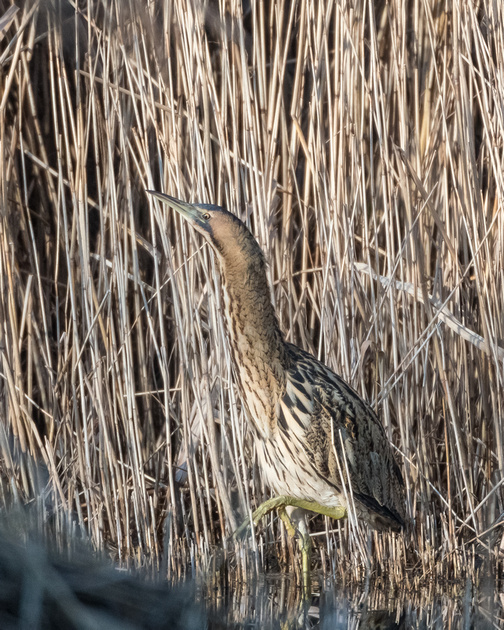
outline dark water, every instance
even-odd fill
[[[504,591],[490,578],[480,579],[477,588],[470,578],[461,584],[443,586],[432,584],[416,593],[398,592],[387,592],[387,588],[343,587],[327,582],[318,587],[319,596],[313,596],[311,602],[304,604],[298,590],[288,577],[271,579],[265,578],[253,584],[207,593],[206,608],[208,627],[213,630],[222,629],[301,629],[318,628],[326,630],[364,630],[423,629],[478,630],[504,628]]]

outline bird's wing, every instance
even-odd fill
[[[286,389],[283,399],[294,416],[290,424],[303,430],[305,446],[314,469],[341,493],[344,485],[350,481],[354,500],[373,516],[370,520],[375,527],[391,527],[404,525],[405,505],[402,475],[393,455],[391,447],[382,425],[374,412],[346,382],[312,356],[292,345],[297,357],[287,372]]]

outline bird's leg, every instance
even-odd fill
[[[303,601],[311,601],[311,539],[308,528],[305,509],[291,506],[279,509],[279,516],[282,510],[286,519],[289,519],[291,530],[299,535],[298,543],[302,559],[302,573],[303,595]]]
[[[305,518],[300,524],[299,530],[300,536],[300,547],[302,558],[303,585],[305,597],[311,597],[311,554],[312,548],[311,539]]]
[[[344,506],[328,507],[315,502],[284,495],[274,497],[262,503],[255,511],[252,516],[252,520],[255,526],[265,516],[275,509],[286,526],[289,536],[294,537],[297,531],[300,537],[300,549],[302,556],[303,592],[304,599],[311,597],[311,577],[310,572],[311,542],[306,521],[302,511],[307,510],[338,520],[347,516],[347,510]],[[250,523],[248,519],[236,531],[234,536],[239,537],[245,532]],[[294,525],[293,520],[297,521],[298,527]]]
[[[347,517],[347,510],[344,506],[330,507],[325,506],[313,501],[299,499],[285,495],[281,495],[270,499],[262,503],[253,513],[252,518],[254,525],[257,525],[260,520],[269,513],[274,510],[278,510],[290,506],[296,508],[300,508],[332,518],[336,520]],[[240,537],[250,525],[248,518],[236,531],[234,537]]]
[[[296,529],[289,515],[284,507],[280,507],[277,511],[278,515],[283,522],[287,532],[288,536],[294,539],[296,534]]]

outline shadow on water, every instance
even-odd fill
[[[208,617],[208,628],[212,630],[229,629],[238,630],[273,629],[370,630],[423,629],[480,630],[504,628],[504,586],[500,590],[493,579],[482,579],[477,589],[470,578],[464,584],[441,587],[433,584],[416,592],[388,592],[371,588],[367,593],[365,587],[340,587],[329,580],[317,587],[318,595],[313,595],[311,603],[304,605],[299,590],[288,576],[278,576],[223,590],[217,589],[206,594],[206,610]]]

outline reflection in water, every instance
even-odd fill
[[[490,578],[476,588],[471,580],[461,585],[442,586],[433,584],[414,593],[388,592],[384,589],[349,587],[340,587],[328,581],[318,585],[319,596],[313,597],[311,603],[304,605],[299,590],[287,575],[260,579],[224,589],[214,585],[206,591],[208,626],[211,630],[230,628],[234,630],[277,629],[283,630],[308,629],[314,628],[326,630],[392,630],[400,629],[417,630],[439,629],[462,630],[480,630],[504,628],[504,592]]]

